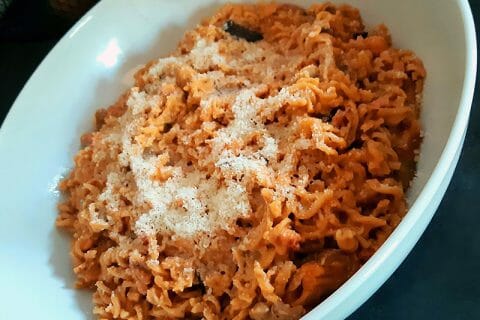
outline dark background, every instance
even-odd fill
[[[480,202],[476,201],[480,194],[480,110],[476,105],[480,103],[478,75],[477,84],[467,136],[460,160],[452,180],[444,198],[432,221],[420,240],[407,258],[387,282],[361,307],[349,319],[480,319]],[[14,100],[33,71],[80,14],[94,0],[50,0],[0,0],[0,124]],[[480,26],[480,0],[470,0],[476,26]],[[2,14],[2,2],[11,3]]]

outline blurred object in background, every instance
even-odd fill
[[[73,19],[77,19],[81,16],[99,0],[49,0],[51,6],[57,14],[61,15],[65,17]]]
[[[12,1],[13,0],[0,0],[0,19],[4,15],[8,7]]]

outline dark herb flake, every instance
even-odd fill
[[[231,20],[229,20],[225,22],[224,26],[224,30],[233,36],[243,39],[249,42],[254,42],[259,41],[263,39],[263,35],[260,33],[256,31],[251,30],[238,24]]]
[[[339,109],[341,109],[341,106],[331,109],[330,111],[327,115],[323,115],[321,118],[324,122],[332,123],[331,122]]]

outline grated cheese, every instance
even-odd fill
[[[119,208],[120,198],[119,194],[113,191],[115,187],[121,184],[120,178],[118,174],[114,172],[112,172],[107,175],[107,179],[106,186],[103,192],[99,195],[98,200],[106,202],[106,207],[108,210],[116,212]]]
[[[267,164],[265,159],[261,158],[255,158],[255,155],[250,156],[246,156],[242,154],[236,156],[230,150],[225,150],[220,156],[218,161],[215,164],[215,166],[226,172],[229,172],[236,176],[240,176],[247,173],[256,172],[260,172],[266,169]]]
[[[211,70],[212,66],[243,64],[265,58],[266,49],[247,44],[241,61],[235,59],[228,61],[221,55],[218,43],[198,37],[193,49],[183,56],[162,58],[152,65],[143,77],[148,83],[142,92],[137,86],[131,89],[127,101],[128,111],[118,119],[122,128],[121,132],[111,132],[111,136],[104,139],[120,146],[121,150],[117,160],[121,167],[130,167],[137,190],[133,204],[138,208],[150,208],[140,214],[135,224],[135,232],[139,235],[153,235],[159,233],[170,233],[175,236],[192,237],[200,233],[207,234],[216,229],[227,229],[236,218],[250,214],[251,208],[246,187],[250,178],[255,176],[260,185],[271,187],[277,173],[273,169],[278,157],[278,142],[279,132],[270,132],[264,124],[266,118],[288,103],[293,104],[310,92],[302,91],[292,94],[284,88],[275,95],[259,99],[255,92],[263,89],[260,84],[254,85],[249,80],[226,74],[220,70]],[[204,121],[201,127],[191,136],[184,136],[181,142],[187,144],[197,134],[212,132],[214,136],[206,142],[212,147],[207,160],[198,161],[199,168],[185,170],[180,166],[162,167],[162,171],[171,174],[163,180],[156,180],[155,175],[165,154],[149,155],[135,139],[145,120],[143,114],[144,110],[158,106],[161,98],[155,93],[166,83],[175,83],[175,79],[167,69],[190,67],[201,72],[193,75],[192,81],[211,80],[215,89],[201,96],[199,105],[203,113],[207,114],[216,109],[215,104],[223,101],[233,116],[229,123],[217,130],[214,122]],[[119,197],[115,192],[121,182],[118,175],[109,173],[106,186],[98,200],[106,202],[107,210],[118,211]],[[269,59],[278,61],[277,66],[286,70],[291,66],[282,62],[284,58],[275,53]],[[293,197],[293,190],[286,186],[277,192],[287,199]],[[201,167],[210,163],[217,169],[212,176],[202,171]],[[209,241],[205,237],[199,245],[208,247]],[[271,68],[264,68],[265,77],[272,73]],[[256,140],[255,147],[248,146],[253,136]],[[281,128],[286,132],[291,128]]]
[[[250,213],[251,209],[245,189],[233,182],[229,182],[227,186],[223,186],[217,178],[208,178],[199,172],[175,174],[163,184],[141,175],[137,176],[136,180],[139,184],[139,195],[143,201],[150,202],[152,209],[141,216],[136,223],[137,234],[155,234],[159,232],[173,232],[180,235],[192,236],[200,232],[208,232],[219,227],[225,228],[231,222],[231,218],[235,218]]]
[[[127,101],[127,106],[131,108],[133,114],[135,115],[140,113],[149,107],[151,108],[157,106],[160,99],[158,95],[148,95],[142,91],[140,92],[138,87],[132,87],[130,95]]]
[[[203,70],[207,69],[213,65],[220,65],[226,63],[224,58],[220,55],[219,51],[218,42],[208,42],[202,38],[198,38],[195,46],[191,51],[188,57],[192,62],[193,67],[198,70]]]

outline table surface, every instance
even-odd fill
[[[477,75],[476,92],[465,143],[461,157],[450,185],[433,219],[418,243],[407,258],[390,278],[371,298],[352,315],[351,319],[480,319],[480,247],[476,247],[480,242],[480,203],[474,199],[480,195],[480,111],[476,104],[480,103],[479,88],[480,81]],[[29,77],[41,61],[74,21],[57,15],[46,5],[47,0],[14,0],[6,15],[0,21],[0,74],[3,80],[0,89],[0,124],[16,97]],[[470,0],[476,24],[480,27],[480,0]]]

